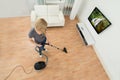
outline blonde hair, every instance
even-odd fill
[[[46,33],[47,27],[47,22],[42,18],[40,19],[38,19],[35,24],[35,26],[36,30],[41,31],[44,35]]]

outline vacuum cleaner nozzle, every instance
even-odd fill
[[[66,54],[67,52],[67,50],[64,46],[63,50]]]

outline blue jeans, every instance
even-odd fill
[[[41,47],[37,46],[39,49],[39,54],[42,55],[42,51],[46,49],[44,48],[46,41],[46,37],[41,43]]]

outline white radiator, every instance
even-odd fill
[[[64,15],[70,15],[71,11],[73,6],[74,0],[65,0],[63,11]]]

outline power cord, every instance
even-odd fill
[[[33,69],[32,68],[30,72],[26,72],[23,66],[22,65],[18,65],[14,68],[13,69],[4,80],[7,80],[18,67],[22,68],[25,74],[29,74],[32,73]]]
[[[30,72],[26,72],[23,66],[21,65],[17,65],[17,66],[13,68],[13,69],[4,80],[7,80],[18,67],[21,67],[23,70],[25,74],[29,74],[32,73],[33,69],[32,68]],[[46,63],[45,61],[44,64],[45,63],[44,66],[44,67],[43,66],[43,65],[40,64],[41,63],[42,63],[44,62],[39,62],[38,63],[41,65],[38,66],[37,64],[37,67],[41,68],[41,67],[44,68],[46,67],[46,65],[48,62],[48,57],[44,54],[41,55],[45,56],[46,60]],[[39,51],[37,49],[37,47],[35,49],[38,53]],[[34,68],[35,68],[35,67],[34,66]]]

